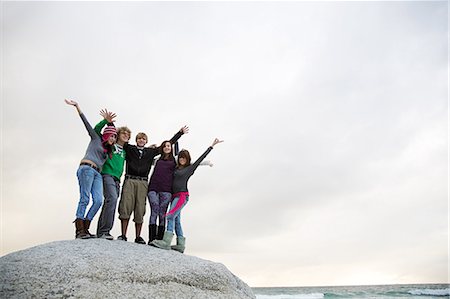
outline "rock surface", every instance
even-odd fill
[[[173,251],[167,251],[144,245],[121,241],[111,241],[100,239],[57,241],[9,254],[0,258],[0,298],[255,298],[249,286],[234,275],[223,265]]]

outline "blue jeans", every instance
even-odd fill
[[[183,232],[181,224],[181,211],[187,203],[189,199],[189,196],[186,196],[186,200],[182,207],[174,213],[167,216],[167,231],[173,232],[174,230],[174,225],[175,227],[175,232],[178,238],[179,237],[183,237]],[[177,203],[180,197],[176,197],[171,203],[171,208],[175,206],[176,206]]]
[[[159,192],[151,191],[148,193],[148,197],[151,209],[150,221],[148,222],[151,224],[156,224],[157,219],[159,216],[159,226],[165,226],[165,215],[167,211],[172,195],[171,193],[167,192]]]
[[[92,220],[101,206],[102,203],[103,191],[102,177],[100,173],[89,166],[85,165],[81,165],[77,171],[77,175],[79,183],[80,193],[80,197],[76,214],[76,218],[83,219]],[[91,195],[92,193],[92,197],[93,203],[88,212],[85,217],[85,212],[90,200]]]
[[[120,181],[116,180],[113,176],[106,174],[101,175],[103,179],[104,197],[104,201],[101,212],[98,222],[97,229],[97,236],[99,237],[103,234],[110,233],[114,223],[114,217],[120,190]]]

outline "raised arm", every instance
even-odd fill
[[[91,138],[95,138],[100,137],[92,127],[86,118],[84,114],[81,110],[78,103],[76,101],[69,99],[65,99],[66,104],[73,106],[77,109],[77,111],[81,118],[84,124],[86,129],[91,137]],[[114,116],[115,118],[115,114],[113,114]]]
[[[187,134],[189,132],[189,128],[187,126],[183,126],[169,141],[173,144],[177,142],[180,137],[184,134]],[[156,148],[159,151],[161,147],[162,146],[154,147],[153,146],[153,145],[149,147],[152,148]]]
[[[224,142],[224,140],[220,140],[217,138],[215,138],[211,146],[212,148],[216,145],[220,143]]]
[[[111,112],[106,109],[102,109],[99,114],[109,123],[111,123],[115,122],[115,118],[117,115],[115,113]]]
[[[104,118],[104,119],[99,122],[94,128],[94,130],[100,137],[101,135],[101,131],[106,124],[110,124],[112,125],[115,120],[116,114],[107,110],[108,109],[102,109],[99,114]]]
[[[213,148],[216,145],[223,142],[223,140],[220,140],[216,138],[215,139],[212,144],[192,165],[193,167],[192,171],[196,171],[195,170],[205,158]]]
[[[77,112],[81,115],[82,113],[77,102],[73,100],[69,99],[65,99],[66,104],[74,106],[77,110]]]
[[[80,108],[78,103],[76,101],[69,99],[65,99],[66,104],[73,106],[77,109],[77,111],[81,118],[86,128],[86,129],[91,137],[92,138],[94,138],[96,136],[98,137],[94,130],[89,123],[85,116],[82,112]]]
[[[183,126],[170,140],[171,144],[174,144],[183,134],[187,134],[189,132],[189,128],[187,126]]]
[[[103,128],[108,122],[105,119],[101,120],[99,123],[98,122],[94,128],[94,130],[99,136],[101,135],[101,131]]]

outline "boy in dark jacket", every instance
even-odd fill
[[[125,144],[124,148],[126,155],[126,169],[125,180],[123,184],[121,198],[119,204],[119,218],[121,221],[121,230],[122,234],[117,239],[127,241],[126,233],[131,213],[134,213],[134,218],[136,233],[135,243],[146,244],[140,235],[146,207],[146,198],[148,190],[148,177],[154,158],[161,153],[159,147],[145,147],[148,141],[146,133],[138,133],[136,136],[136,145]],[[188,133],[188,127],[184,125],[170,140],[171,144],[175,143],[182,135]]]

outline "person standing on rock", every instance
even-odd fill
[[[111,157],[113,148],[117,138],[117,134],[116,129],[112,123],[116,115],[113,113],[109,113],[108,120],[110,123],[104,130],[102,135],[97,134],[91,126],[75,100],[65,99],[66,103],[75,107],[81,118],[91,138],[91,140],[87,148],[85,155],[81,161],[77,173],[80,191],[80,197],[76,213],[75,228],[75,237],[85,239],[93,237],[89,232],[90,223],[98,211],[102,204],[103,192],[103,188],[101,170],[108,156]],[[92,196],[93,203],[86,215],[86,209]]]
[[[148,198],[151,209],[151,213],[149,221],[149,238],[148,245],[155,239],[162,239],[165,229],[165,214],[167,213],[167,209],[172,198],[172,186],[173,176],[176,165],[175,156],[174,158],[172,143],[169,141],[165,141],[160,145],[161,154],[160,158],[156,161],[150,181],[148,191]],[[158,220],[159,227],[157,224]]]
[[[162,240],[166,226],[166,215],[168,207],[172,199],[172,186],[174,173],[176,165],[176,161],[174,155],[172,143],[169,141],[165,141],[161,144],[160,148],[162,152],[160,158],[155,161],[154,165],[153,173],[150,179],[148,197],[151,209],[151,213],[149,221],[149,238],[148,245],[155,239]],[[211,161],[204,161],[199,165],[205,165],[212,166]],[[176,142],[175,149],[177,144]],[[159,227],[157,224],[158,221]]]
[[[215,145],[224,142],[216,138],[215,138],[212,144],[192,165],[190,164],[191,158],[189,152],[186,150],[181,150],[178,155],[178,163],[174,173],[172,190],[173,194],[173,201],[171,202],[170,209],[166,216],[167,220],[167,229],[162,240],[155,240],[150,243],[150,245],[163,249],[169,250],[172,249],[183,253],[185,249],[185,239],[181,224],[181,211],[187,203],[189,199],[189,194],[187,186],[188,181],[200,164],[211,151]],[[172,247],[171,244],[174,234],[174,227],[177,238],[177,244]]]
[[[130,128],[123,126],[117,129],[118,138],[113,150],[112,156],[107,158],[101,173],[102,174],[104,193],[104,201],[98,222],[96,235],[99,238],[110,240],[114,239],[110,232],[112,229],[114,223],[115,213],[120,192],[120,179],[123,173],[125,161],[125,151],[123,148],[125,144],[129,141],[131,133]],[[99,134],[105,125],[107,125],[110,121],[106,112],[102,110],[101,114],[105,118],[95,126],[94,130]]]
[[[118,238],[118,240],[128,241],[126,235],[129,221],[131,214],[134,213],[134,218],[136,233],[135,243],[146,244],[145,240],[140,236],[146,205],[146,200],[148,189],[148,177],[154,158],[161,153],[160,147],[145,147],[148,141],[147,135],[141,132],[136,135],[136,145],[125,144],[124,148],[126,153],[126,169],[125,180],[123,184],[121,198],[119,202],[119,218],[121,221],[121,234]],[[184,125],[170,140],[171,144],[175,143],[182,135],[188,133],[188,127]]]

